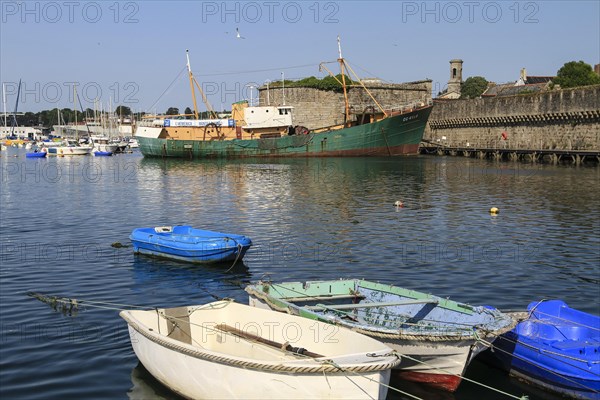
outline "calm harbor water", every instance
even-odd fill
[[[178,397],[155,381],[138,362],[130,345],[125,323],[113,309],[86,308],[69,317],[25,295],[29,291],[125,305],[171,306],[207,303],[217,296],[247,302],[243,284],[260,279],[283,281],[356,277],[396,284],[474,304],[488,304],[503,309],[524,309],[530,301],[559,297],[573,307],[600,315],[600,224],[599,169],[494,162],[448,157],[373,158],[216,161],[210,162],[146,159],[137,153],[101,158],[96,157],[25,159],[25,150],[9,148],[0,157],[0,397],[13,399],[94,398],[174,399]],[[112,248],[111,243],[129,244],[128,236],[135,227],[184,224],[250,236],[254,243],[243,262],[228,272],[228,266],[203,267],[132,255],[131,248]],[[472,363],[467,376],[518,396],[525,394],[531,399],[552,398],[479,362]],[[441,393],[425,387],[398,382],[402,390],[426,399],[491,399],[507,397],[465,382],[455,394]],[[496,217],[487,212],[493,205],[501,210]],[[395,200],[404,201],[405,208],[394,207]],[[406,398],[398,393],[390,393],[389,398]]]

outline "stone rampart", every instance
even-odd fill
[[[285,104],[294,106],[294,124],[304,126],[311,129],[335,125],[343,123],[345,110],[344,96],[342,91],[328,91],[305,87],[285,87]],[[399,84],[376,84],[368,85],[367,88],[384,109],[394,108],[412,103],[425,102],[431,99],[431,80]],[[347,89],[351,111],[355,113],[362,113],[369,105],[378,108],[362,86],[352,86]],[[283,105],[283,95],[284,89],[280,87],[270,87],[267,95],[267,87],[259,87],[259,105]]]
[[[534,94],[464,100],[436,101],[423,140],[449,147],[501,148],[521,149],[600,150],[600,85],[582,88],[557,90]]]

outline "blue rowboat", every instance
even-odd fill
[[[571,308],[562,300],[550,300],[548,301],[532,302],[528,307],[528,316],[511,331],[506,333],[493,343],[494,354],[501,364],[510,374],[542,388],[575,398],[584,399],[600,399],[600,317]]]
[[[130,236],[134,248],[134,252],[149,255],[170,258],[182,261],[196,263],[215,263],[227,261],[238,261],[242,259],[246,252],[252,244],[250,238],[240,235],[195,229],[190,226],[158,226],[160,227],[139,228],[134,230]]]
[[[96,156],[112,156],[113,154],[113,152],[109,151],[95,151],[94,154]]]
[[[30,152],[26,153],[26,158],[42,158],[46,156],[46,152],[41,152],[42,151],[38,152]]]

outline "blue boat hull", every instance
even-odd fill
[[[586,399],[600,399],[600,317],[569,308],[565,303],[559,300],[535,302],[528,305],[529,318],[519,323],[515,329],[501,336],[494,343],[494,354],[500,362],[502,367],[515,376],[542,388],[575,398]]]
[[[94,154],[96,156],[112,156],[113,154],[112,152],[108,151],[95,151]]]
[[[44,152],[32,152],[30,153],[26,153],[26,158],[42,158],[46,156],[46,153]]]
[[[134,230],[130,236],[134,248],[134,252],[148,255],[168,258],[186,262],[205,264],[241,260],[252,244],[251,240],[247,236],[231,234],[195,229],[189,226],[175,226],[173,227],[139,228]]]

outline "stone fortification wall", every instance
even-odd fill
[[[549,91],[542,93],[466,100],[436,101],[424,135],[424,140],[437,144],[452,147],[497,148],[524,149],[600,150],[600,85],[581,88]]]
[[[345,106],[343,92],[327,91],[304,87],[287,87],[285,91],[285,104],[294,106],[294,124],[304,126],[310,129],[324,127],[343,123]],[[431,99],[431,89],[432,85],[430,80],[400,84],[374,84],[366,86],[372,95],[385,109],[389,109],[413,103],[426,102]],[[378,110],[373,101],[361,86],[353,86],[348,88],[348,96],[351,110],[356,113],[362,113],[367,106],[374,106]],[[279,87],[269,87],[268,96],[266,86],[259,88],[259,99],[260,105],[267,105],[268,101],[273,105],[283,105],[283,89]]]

